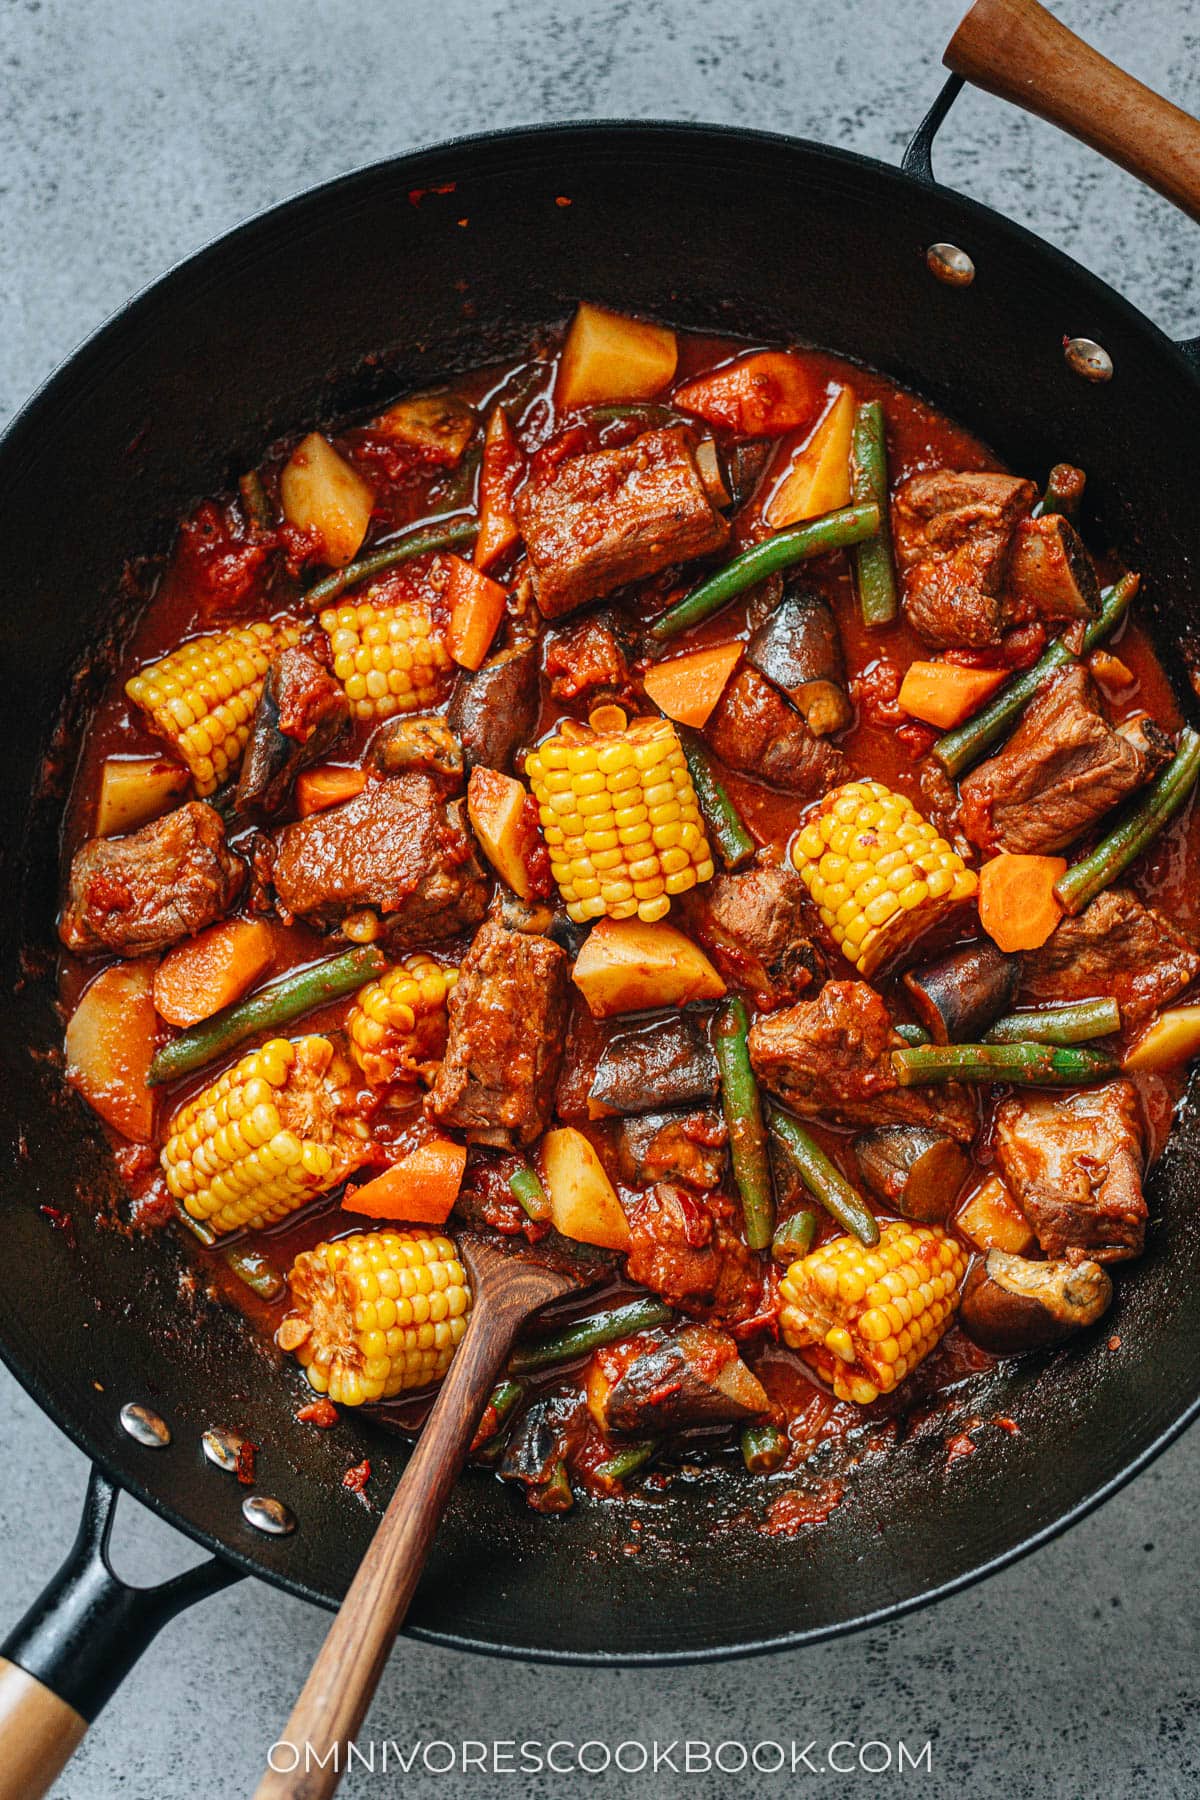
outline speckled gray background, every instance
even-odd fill
[[[631,115],[706,118],[793,131],[894,160],[939,85],[938,55],[966,0],[439,0],[247,0],[220,5],[159,0],[0,0],[0,418],[12,411],[65,353],[137,287],[249,213],[349,167],[456,132],[558,117]],[[802,1654],[690,1671],[580,1673],[477,1660],[404,1642],[391,1658],[367,1730],[393,1738],[770,1739],[932,1742],[932,1774],[795,1777],[800,1787],[877,1796],[1193,1796],[1200,1788],[1195,1561],[1200,1525],[1200,1442],[1193,1434],[1094,1518],[1028,1562],[929,1613]],[[325,1617],[262,1586],[241,1585],[173,1626],[106,1712],[56,1791],[68,1800],[220,1800],[248,1792],[323,1633]],[[1031,225],[1098,271],[1170,330],[1200,328],[1196,229],[1122,174],[995,101],[968,95],[938,143],[942,176]],[[84,1484],[85,1462],[0,1372],[0,1629],[27,1605],[68,1541]],[[1055,0],[1058,14],[1143,79],[1200,112],[1200,16],[1191,0]],[[784,1779],[663,1774],[657,1779],[394,1776],[348,1780],[346,1794],[684,1794],[700,1799],[785,1791]],[[117,1566],[150,1580],[189,1560],[164,1528],[126,1501],[118,1528]]]

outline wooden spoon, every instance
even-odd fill
[[[398,1486],[324,1642],[279,1742],[298,1750],[295,1772],[267,1771],[256,1790],[256,1800],[323,1800],[335,1791],[346,1763],[346,1749],[362,1722],[386,1660],[410,1604],[440,1520],[493,1387],[506,1362],[519,1329],[533,1312],[581,1285],[580,1275],[564,1274],[487,1241],[462,1236],[458,1245],[471,1282],[473,1305],[468,1327]]]

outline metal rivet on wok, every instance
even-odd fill
[[[288,1535],[296,1529],[296,1520],[289,1508],[282,1502],[275,1498],[253,1494],[246,1497],[242,1504],[242,1512],[248,1524],[258,1531],[271,1535]]]
[[[973,282],[975,275],[975,266],[971,257],[959,247],[947,242],[938,242],[929,246],[926,252],[927,266],[935,277],[947,285],[965,287]]]
[[[1079,337],[1067,340],[1064,345],[1064,354],[1067,364],[1075,373],[1092,382],[1100,383],[1110,381],[1115,370],[1112,359],[1104,348],[1091,339]]]
[[[139,1403],[127,1403],[121,1409],[119,1416],[121,1426],[129,1436],[142,1446],[149,1448],[161,1448],[171,1444],[171,1431],[163,1419],[149,1408]]]
[[[236,1472],[239,1456],[245,1440],[236,1433],[220,1428],[211,1428],[202,1433],[202,1448],[207,1459],[218,1468],[229,1473]]]

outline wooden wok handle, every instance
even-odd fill
[[[505,1260],[508,1269],[489,1278],[481,1265],[483,1246],[472,1254],[463,1247],[476,1297],[470,1323],[404,1473],[306,1681],[283,1734],[271,1748],[269,1766],[256,1791],[255,1800],[328,1800],[345,1766],[345,1748],[359,1728],[420,1577],[449,1495],[466,1459],[473,1434],[520,1326],[530,1313],[576,1284],[550,1271],[490,1252],[491,1261]]]
[[[977,0],[959,26],[943,57],[946,66],[969,82],[1046,119],[1096,149],[1168,198],[1194,219],[1200,220],[1200,122],[1097,53],[1035,0]]]
[[[7,1659],[0,1657],[0,1800],[38,1800],[48,1792],[86,1733],[87,1723],[75,1709],[32,1675]]]

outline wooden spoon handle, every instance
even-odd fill
[[[324,1800],[333,1793],[345,1764],[345,1749],[362,1722],[387,1657],[411,1601],[449,1494],[464,1464],[476,1426],[530,1304],[521,1295],[489,1297],[486,1293],[478,1300],[468,1328],[390,1504],[321,1649],[257,1791],[255,1800]]]
[[[0,1800],[36,1800],[47,1793],[83,1738],[88,1725],[78,1712],[39,1680],[5,1658],[0,1661]]]
[[[1194,219],[1200,220],[1200,122],[1115,66],[1053,17],[1037,0],[977,0],[959,26],[944,55],[945,65],[968,81],[1051,122],[1096,149],[1165,196]]]

